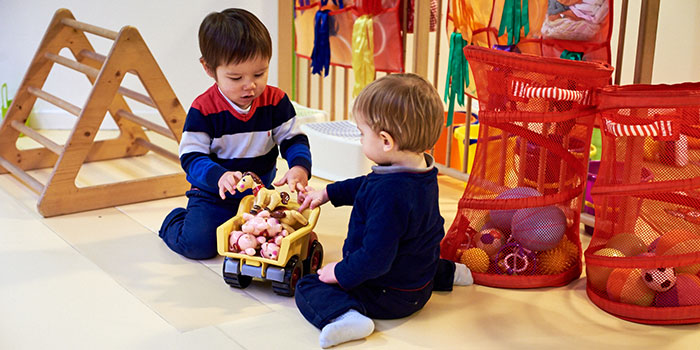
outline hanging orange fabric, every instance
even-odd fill
[[[471,44],[488,47],[488,39],[485,30],[488,26],[491,13],[492,1],[478,1],[450,0],[448,12],[448,20],[451,19],[454,26],[454,31],[461,33],[465,41]]]

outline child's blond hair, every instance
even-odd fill
[[[444,106],[440,97],[434,87],[422,77],[411,73],[404,74],[391,74],[374,81],[368,85],[360,92],[353,105],[353,114],[355,118],[359,118],[377,133],[384,131],[392,136],[399,150],[420,153],[432,148],[439,138],[443,125]]]

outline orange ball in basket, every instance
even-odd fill
[[[636,256],[643,253],[647,252],[647,247],[643,240],[639,237],[633,234],[629,233],[620,233],[611,237],[606,244],[606,247],[616,249],[621,252],[627,257]]]
[[[641,269],[633,268],[614,268],[610,274],[607,283],[607,292],[609,299],[620,302],[630,304],[635,304],[641,306],[651,306],[657,293],[649,288],[644,282]]]
[[[562,210],[555,206],[539,207],[518,209],[513,215],[511,226],[511,236],[524,248],[535,251],[542,251],[555,248],[566,232],[567,224],[566,216]]]
[[[612,270],[612,268],[587,264],[586,267],[586,274],[588,282],[592,287],[598,291],[602,292],[606,291],[608,278]],[[595,252],[594,255],[602,256],[607,257],[626,257],[623,253],[615,249],[611,248],[604,248]]]
[[[666,255],[678,255],[690,253],[700,253],[700,236],[685,230],[677,229],[665,233],[658,239],[655,252],[657,256]],[[677,273],[686,273],[694,275],[698,274],[700,271],[700,264],[693,264],[695,265],[683,266],[676,266],[675,269]]]
[[[657,294],[654,300],[654,306],[661,307],[672,307],[681,306],[700,305],[700,279],[698,276],[682,273],[676,276],[675,285],[667,291]]]
[[[558,274],[563,272],[575,265],[578,257],[578,249],[574,243],[573,243],[565,236],[555,248],[539,253],[537,269],[543,274]]]
[[[471,271],[481,273],[485,273],[488,269],[490,262],[489,256],[487,254],[483,249],[477,248],[470,248],[463,252],[460,258],[460,262],[468,267]]]

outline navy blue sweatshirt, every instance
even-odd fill
[[[433,278],[436,272],[440,251],[439,245],[444,235],[444,220],[439,212],[438,197],[437,169],[434,168],[432,157],[426,154],[429,169],[413,169],[390,166],[373,166],[373,172],[367,175],[334,183],[327,186],[328,198],[334,206],[349,205],[353,206],[348,228],[348,234],[343,246],[343,259],[335,266],[335,275],[340,286],[346,289],[351,289],[361,284],[405,290],[413,290],[425,287]]]

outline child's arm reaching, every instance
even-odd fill
[[[304,191],[308,183],[309,175],[307,171],[303,166],[297,165],[289,169],[281,179],[273,183],[274,186],[281,186],[287,183],[291,192],[299,191],[300,192]]]
[[[314,190],[312,187],[308,186],[298,193],[298,201],[300,202],[300,206],[298,209],[300,212],[307,208],[313,209],[318,206],[324,204],[329,201],[329,198],[325,187],[323,190]]]

